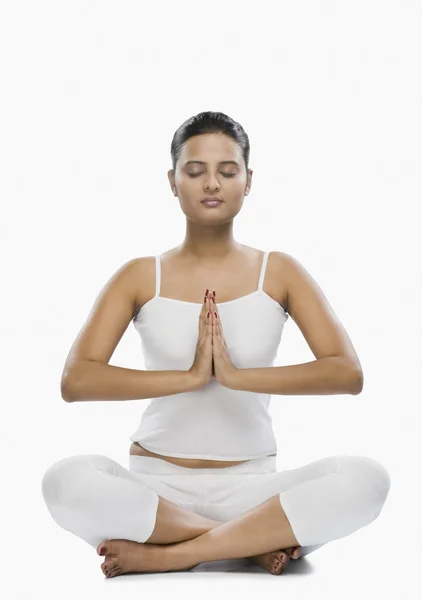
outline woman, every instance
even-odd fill
[[[241,126],[223,113],[203,112],[188,120],[175,133],[171,147],[173,168],[167,177],[186,217],[185,242],[159,256],[134,259],[123,265],[104,287],[70,352],[63,371],[62,396],[66,401],[152,399],[131,439],[129,470],[102,454],[67,457],[51,465],[42,479],[42,492],[51,515],[59,525],[92,545],[105,558],[101,569],[109,577],[128,572],[184,570],[210,560],[248,557],[273,574],[281,574],[289,561],[370,524],[379,514],[390,490],[390,477],[385,467],[374,459],[360,456],[330,456],[295,469],[279,472],[276,468],[277,447],[268,410],[271,394],[359,394],[363,387],[361,364],[347,335],[315,281],[297,261],[282,251],[263,252],[234,241],[233,222],[251,188],[252,170],[248,168],[250,140]],[[285,322],[290,315],[299,326],[317,360],[300,365],[273,367]],[[141,337],[147,370],[137,371],[107,364],[131,319]],[[207,197],[219,198],[217,203],[206,203]]]

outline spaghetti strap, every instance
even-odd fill
[[[156,255],[156,283],[155,296],[159,296],[160,294],[161,274],[161,257],[160,255]]]
[[[263,283],[265,276],[266,268],[268,260],[269,252],[270,251],[266,251],[264,254],[262,264],[259,281],[258,290],[262,290]]]

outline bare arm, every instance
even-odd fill
[[[276,395],[316,395],[345,394],[358,395],[362,390],[362,377],[358,374],[354,365],[347,357],[339,356],[329,356],[305,363],[293,365],[240,369],[235,373],[236,379],[231,386],[232,389]]]
[[[75,371],[73,382],[67,391],[64,385],[62,396],[67,402],[97,400],[127,400],[152,398],[187,392],[196,389],[196,382],[190,371],[178,370],[150,371],[129,369],[94,361],[85,361],[80,363]]]
[[[298,326],[316,359],[302,364],[274,367],[245,369],[239,369],[236,373],[232,388],[238,390],[279,395],[310,394],[348,394],[357,395],[362,392],[364,381],[363,371],[356,352],[348,335],[318,284],[301,263],[286,253],[278,253],[280,260],[280,276],[287,282],[288,296],[288,312]]]
[[[125,400],[151,398],[185,392],[197,389],[197,381],[191,372],[182,370],[148,371],[129,369],[108,364],[116,347],[136,313],[136,291],[144,276],[143,259],[133,259],[124,264],[103,287],[86,321],[73,344],[65,363],[61,380],[61,396],[66,402],[93,400]]]

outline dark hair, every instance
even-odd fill
[[[171,154],[173,170],[176,171],[176,164],[188,139],[197,135],[212,133],[223,133],[229,136],[237,142],[241,148],[246,168],[248,171],[250,148],[248,136],[241,125],[225,114],[220,112],[207,111],[199,113],[185,121],[177,130],[174,135],[171,144]]]

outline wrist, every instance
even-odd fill
[[[190,370],[187,371],[187,375],[188,387],[189,391],[193,391],[201,387],[201,382],[198,376],[194,371]]]
[[[235,367],[230,376],[229,388],[235,390],[240,388],[238,388],[240,381],[242,369]]]

